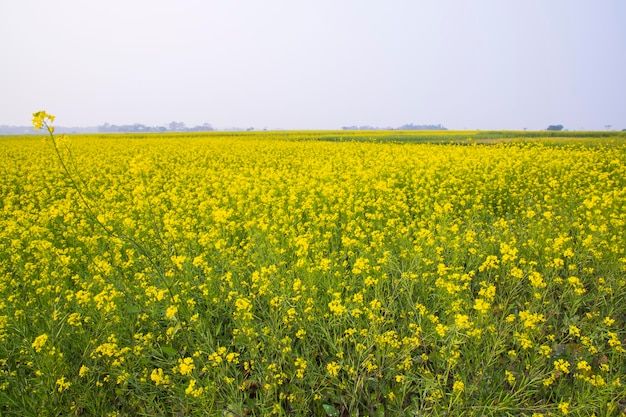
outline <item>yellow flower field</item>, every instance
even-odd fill
[[[218,416],[277,415],[300,416],[415,415],[617,415],[626,414],[626,146],[623,138],[574,140],[515,140],[487,145],[470,140],[444,144],[388,140],[380,133],[334,132],[338,140],[328,140],[328,132],[270,132],[181,135],[108,136],[36,137],[0,137],[0,413],[4,415],[214,415]]]

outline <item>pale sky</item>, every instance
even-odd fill
[[[208,122],[217,128],[334,129],[350,125],[397,127],[404,124],[441,124],[451,129],[544,129],[551,124],[562,124],[567,129],[605,130],[606,124],[617,130],[626,129],[626,0],[166,0],[0,0],[0,124],[29,125],[32,113],[42,109],[56,115],[58,126],[93,126],[105,123],[163,125],[175,120],[191,126]]]

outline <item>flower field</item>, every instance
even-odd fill
[[[623,138],[595,139],[509,140],[495,144],[390,141],[353,132],[349,140],[320,140],[324,132],[118,136],[32,137],[0,137],[0,414],[4,416],[70,415],[74,416],[183,415],[247,416],[278,415],[294,416],[559,415],[626,416],[626,143]]]

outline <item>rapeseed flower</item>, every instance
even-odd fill
[[[196,388],[196,380],[192,378],[189,382],[189,384],[185,390],[185,394],[190,396],[197,397],[201,396],[204,390],[204,388],[200,387]]]
[[[158,386],[168,387],[170,380],[169,376],[164,374],[163,369],[159,368],[155,368],[157,369],[153,369],[150,375],[150,379]]]
[[[32,121],[33,127],[37,130],[41,129],[43,126],[54,122],[55,118],[55,116],[49,114],[42,110],[33,114],[33,118]]]
[[[170,306],[169,306],[166,311],[165,316],[168,319],[174,319],[176,315],[178,312],[178,307],[174,305]]]
[[[178,366],[174,368],[174,372],[178,372],[182,375],[189,375],[194,371],[195,367],[193,359],[194,358],[188,357],[181,359],[178,360]]]
[[[326,365],[326,369],[329,374],[334,377],[337,377],[341,368],[340,364],[339,366],[334,360]]]
[[[71,383],[71,382],[65,380],[65,377],[61,377],[61,378],[56,380],[56,385],[58,385],[58,389],[57,387],[58,392],[62,392],[65,390],[69,389],[72,384]]]
[[[47,334],[43,334],[36,337],[31,346],[35,349],[36,352],[41,352],[42,349],[45,345],[48,339],[48,335]]]

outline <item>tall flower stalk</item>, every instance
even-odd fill
[[[68,167],[67,163],[62,154],[61,147],[69,151],[68,144],[68,138],[64,135],[57,137],[55,134],[55,130],[52,124],[56,117],[43,110],[33,113],[32,125],[36,130],[45,129],[50,139],[57,157],[65,174],[70,181],[72,186],[79,196],[80,200],[87,212],[88,217],[109,237],[125,241],[129,243],[138,250],[141,255],[145,257],[158,275],[159,279],[164,283],[171,295],[173,295],[171,285],[166,278],[162,268],[157,265],[152,254],[140,243],[132,237],[126,234],[117,232],[113,227],[107,225],[100,220],[95,210],[79,186],[79,181],[84,184],[81,177],[73,175]]]

